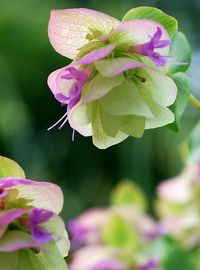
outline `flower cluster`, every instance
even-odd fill
[[[64,223],[58,215],[62,208],[63,202],[63,197],[61,189],[57,186],[55,184],[43,182],[37,182],[17,176],[17,177],[11,176],[13,177],[4,177],[0,178],[0,261],[9,253],[15,264],[12,269],[19,270],[21,265],[27,265],[28,269],[37,269],[39,263],[43,263],[44,257],[49,252],[48,250],[53,248],[57,250],[57,254],[64,262],[63,258],[67,255],[69,247],[69,243],[67,234]],[[5,167],[5,163],[9,165],[9,160],[1,157],[0,164],[1,169]],[[38,261],[34,267],[28,264],[29,259],[30,260]],[[28,257],[22,260],[20,256],[26,252]],[[4,268],[5,269],[10,269],[6,264]],[[11,161],[11,167],[14,165],[13,161]],[[42,270],[47,268],[38,268]],[[6,263],[9,264],[9,259]]]
[[[169,50],[171,39],[167,30],[161,23],[145,18],[120,21],[105,14],[89,9],[80,8],[76,9],[56,10],[52,11],[49,23],[49,38],[52,45],[58,53],[73,60],[71,64],[52,73],[48,79],[48,85],[57,100],[63,105],[67,105],[67,111],[64,115],[53,127],[59,124],[61,129],[67,121],[72,128],[84,136],[92,136],[93,142],[98,148],[103,149],[120,142],[129,136],[142,137],[144,130],[164,126],[174,121],[174,115],[168,107],[174,103],[177,93],[177,87],[173,80],[166,73],[166,63],[169,56]]]
[[[69,266],[69,270],[100,270],[104,269],[115,270],[125,270],[129,269],[146,270],[159,270],[161,258],[156,254],[148,255],[148,247],[152,245],[156,241],[166,235],[166,229],[157,223],[154,218],[145,213],[144,209],[146,209],[146,200],[143,194],[137,186],[129,182],[122,182],[115,190],[113,193],[114,198],[112,206],[105,208],[97,208],[88,210],[75,219],[70,221],[68,225],[68,229],[71,235],[72,246],[73,254],[71,263]]]
[[[162,182],[157,188],[156,214],[160,219],[157,221],[146,213],[147,207],[147,203],[143,194],[137,186],[132,182],[123,182],[116,187],[111,195],[111,201],[112,205],[106,208],[100,208],[88,210],[75,219],[69,222],[68,228],[71,235],[72,247],[72,259],[68,269],[73,270],[100,270],[104,269],[115,270],[150,270],[175,269],[174,266],[180,266],[180,269],[188,269],[199,270],[199,257],[200,251],[199,247],[200,239],[199,199],[200,185],[200,163],[189,165],[180,175],[172,179]]]
[[[158,194],[157,211],[163,224],[165,225],[173,236],[179,240],[187,247],[194,247],[199,245],[200,241],[199,224],[200,224],[199,207],[200,185],[200,163],[188,165],[180,175],[171,179],[165,181],[161,183],[158,187]]]

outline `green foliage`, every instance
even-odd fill
[[[177,72],[186,72],[191,62],[192,56],[192,50],[190,45],[185,35],[181,32],[177,32],[173,38],[172,41],[170,48],[170,52],[169,54],[172,58],[171,63],[170,60],[168,66],[167,64],[167,69],[169,74],[173,74]]]
[[[134,231],[134,229],[126,220],[122,218],[118,215],[113,215],[103,229],[102,236],[103,242],[108,245],[115,247],[132,249],[135,250],[138,246],[138,235],[136,231]]]
[[[0,156],[0,178],[9,177],[14,177],[25,178],[25,175],[23,169],[14,161],[8,158],[7,158]]]
[[[191,254],[187,252],[187,251],[180,248],[174,248],[169,252],[164,264],[164,270],[195,270],[194,265],[192,261]]]
[[[121,205],[130,204],[135,206],[142,210],[146,210],[147,208],[147,203],[146,198],[144,194],[140,188],[133,182],[129,180],[127,180],[118,184],[111,194],[110,201],[111,199],[111,204],[116,205]]]
[[[125,21],[136,19],[149,19],[157,22],[164,26],[168,32],[171,38],[177,32],[178,28],[178,23],[176,19],[168,15],[162,11],[156,8],[152,7],[147,7],[143,6],[145,7],[140,7],[134,8],[127,12],[122,20]]]
[[[174,130],[175,131],[179,131],[180,127],[180,121],[182,116],[186,109],[189,102],[189,97],[190,89],[189,80],[188,76],[184,73],[183,72],[179,72],[175,74],[172,77],[177,86],[178,90],[177,97],[175,103],[171,106],[171,110],[174,112],[175,118],[175,122],[169,125],[170,129]]]

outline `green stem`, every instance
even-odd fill
[[[189,98],[191,103],[196,109],[200,111],[200,101],[192,94],[190,94]]]

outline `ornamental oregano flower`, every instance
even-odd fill
[[[174,103],[177,95],[177,87],[173,80],[167,75],[166,64],[170,56],[169,51],[171,40],[171,34],[162,22],[162,16],[172,18],[163,12],[160,18],[160,22],[151,20],[144,16],[139,18],[133,16],[121,22],[116,19],[97,11],[83,8],[78,9],[52,10],[50,18],[48,31],[51,44],[58,53],[73,60],[71,64],[50,74],[48,81],[48,85],[55,97],[61,104],[67,106],[66,113],[53,127],[60,124],[61,129],[67,121],[72,128],[84,136],[92,136],[93,142],[98,148],[103,149],[120,142],[129,136],[142,137],[144,130],[164,126],[174,121],[174,114],[168,107]],[[175,26],[173,34],[178,30]]]
[[[69,246],[69,241],[64,222],[58,215],[62,209],[63,205],[63,195],[61,189],[55,184],[44,182],[38,182],[23,178],[24,174],[23,171],[15,162],[0,156],[0,264],[2,269],[11,270],[33,269],[46,270],[53,269],[58,266],[60,270],[65,270],[67,266],[63,258],[68,254]],[[16,174],[17,177],[12,176],[8,177],[7,176]],[[51,258],[49,261],[48,254],[51,254]],[[13,260],[11,265],[9,260]],[[7,256],[10,258],[8,261]]]

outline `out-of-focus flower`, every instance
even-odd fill
[[[151,258],[147,263],[138,267],[138,270],[158,270],[160,269],[158,261],[154,258]]]
[[[101,208],[91,209],[86,211],[76,218],[69,222],[68,228],[71,235],[72,245],[72,259],[70,265],[70,270],[77,270],[81,269],[86,270],[101,270],[106,269],[113,270],[126,270],[130,269],[159,270],[158,261],[146,251],[147,247],[167,233],[164,227],[156,222],[152,217],[145,213],[146,205],[146,199],[143,193],[137,185],[128,181],[123,181],[115,188],[111,194],[111,198],[112,206],[105,208]],[[88,256],[88,260],[84,259]]]
[[[68,224],[68,229],[72,237],[72,247],[76,249],[77,248],[83,245],[92,245],[99,244],[101,241],[101,232],[102,226],[106,223],[110,216],[110,212],[109,209],[97,208],[93,209],[91,209],[83,213],[78,217],[75,219],[71,220]]]
[[[165,28],[157,22],[145,19],[139,19],[121,22],[105,14],[92,10],[80,8],[78,9],[56,10],[52,11],[49,23],[49,40],[57,52],[74,60],[70,65],[53,72],[48,79],[48,84],[56,99],[63,105],[67,105],[67,111],[64,115],[54,126],[60,123],[60,129],[68,121],[71,127],[84,136],[92,136],[94,144],[99,148],[103,149],[120,142],[129,136],[141,137],[145,129],[157,128],[174,122],[174,115],[167,107],[175,102],[177,91],[176,85],[170,77],[165,74],[165,65],[169,52],[170,38]]]
[[[199,231],[200,227],[199,206],[200,184],[200,177],[199,173],[200,165],[200,164],[194,164],[188,165],[182,173],[176,177],[165,181],[160,184],[157,190],[158,194],[157,209],[159,214],[161,218],[161,221],[168,231],[187,246],[194,246],[200,242],[200,238]]]
[[[105,246],[95,245],[93,246],[87,246],[80,249],[73,253],[73,259],[69,267],[70,270],[101,270],[105,269],[114,270],[127,270],[130,264],[121,258],[125,255],[122,249],[119,249],[111,247]]]

